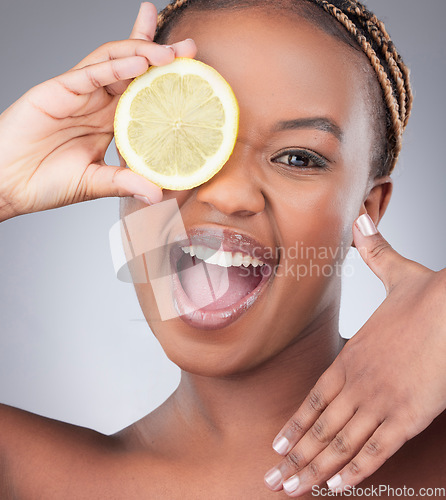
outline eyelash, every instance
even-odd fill
[[[328,161],[324,158],[310,151],[306,150],[301,150],[295,149],[293,150],[288,150],[281,153],[272,160],[274,162],[283,157],[288,155],[288,158],[294,156],[298,156],[309,160],[316,165],[314,166],[302,166],[286,165],[292,169],[296,169],[307,170],[313,168],[325,170],[329,169],[328,165]]]

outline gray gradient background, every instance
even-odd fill
[[[131,285],[120,282],[115,278],[109,250],[108,230],[118,218],[118,199],[108,198],[10,220],[0,224],[0,401],[51,417],[111,433],[139,418],[160,404],[175,388],[179,379],[178,369],[168,361],[144,321]],[[444,96],[445,79],[446,5],[445,0],[369,0],[366,4],[383,19],[412,72],[415,95],[414,111],[406,133],[404,151],[394,175],[395,184],[393,197],[380,229],[394,247],[406,256],[437,270],[446,265],[445,215],[446,168],[444,159],[446,106]],[[139,7],[138,1],[98,0],[14,0],[2,1],[0,11],[0,59],[1,77],[0,110],[4,109],[30,87],[68,69],[103,42],[127,37]],[[353,251],[354,276],[344,280],[341,333],[348,338],[358,330],[385,296],[383,286]],[[114,151],[110,150],[108,160],[116,163]],[[160,10],[167,2],[155,2]]]

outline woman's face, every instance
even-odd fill
[[[370,169],[369,161],[372,144],[371,120],[364,89],[367,85],[367,59],[297,15],[254,9],[240,11],[186,12],[169,37],[168,44],[190,37],[196,41],[198,52],[196,58],[216,68],[232,87],[240,106],[239,134],[233,154],[219,173],[203,185],[188,191],[165,191],[164,200],[176,198],[192,244],[227,251],[234,255],[239,251],[261,259],[265,264],[256,268],[209,266],[210,276],[228,277],[229,292],[217,303],[207,305],[205,313],[197,312],[161,322],[150,285],[135,285],[139,301],[148,322],[170,359],[186,371],[210,376],[236,373],[255,367],[291,345],[306,334],[317,334],[337,315],[340,293],[341,264],[352,242],[352,225],[355,218],[366,211]],[[178,280],[181,290],[172,293],[180,311],[197,302],[197,290],[206,286],[198,275]],[[180,252],[175,256],[174,269],[193,263],[190,256]],[[143,208],[139,202],[133,201],[127,203],[127,211]]]

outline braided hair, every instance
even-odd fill
[[[337,26],[337,33],[330,32],[365,53],[377,77],[381,90],[385,116],[385,137],[382,137],[375,175],[377,177],[389,175],[395,167],[402,145],[402,135],[408,121],[412,106],[413,97],[409,77],[409,70],[398,53],[383,23],[358,0],[277,0],[273,2],[264,0],[174,0],[159,13],[154,42],[163,43],[186,7],[191,7],[198,10],[215,10],[227,8],[233,9],[260,6],[279,9],[295,8],[301,14],[315,22],[314,16],[306,14],[301,9],[310,6],[324,12],[330,16],[331,21],[327,18],[321,22],[334,22]],[[339,26],[342,32],[340,37]]]

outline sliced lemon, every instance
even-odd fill
[[[190,189],[207,181],[221,169],[233,151],[238,133],[239,109],[236,98],[229,84],[214,68],[194,59],[186,58],[177,58],[171,63],[164,66],[151,66],[147,72],[133,80],[119,100],[115,114],[114,129],[116,146],[125,160],[129,168],[163,188],[174,190]]]

